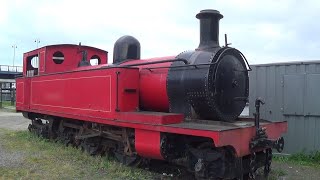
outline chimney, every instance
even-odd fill
[[[219,20],[224,17],[223,16],[220,12],[216,10],[207,9],[205,10],[201,10],[196,16],[196,18],[200,20],[200,42],[199,47],[195,50],[211,50],[214,48],[220,47],[219,44]]]

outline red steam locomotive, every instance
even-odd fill
[[[228,46],[221,47],[218,42],[219,32],[219,20],[223,17],[217,10],[203,10],[195,16],[200,20],[200,43],[197,49],[190,51],[185,51],[176,56],[146,59],[140,60],[140,43],[133,36],[125,36],[116,41],[114,48],[113,64],[108,65],[108,52],[97,48],[87,46],[64,44],[47,46],[25,53],[23,61],[23,77],[17,78],[17,110],[22,112],[24,116],[32,121],[28,129],[44,137],[55,139],[59,139],[65,143],[80,147],[92,154],[111,152],[122,163],[128,165],[137,165],[149,159],[159,159],[186,166],[198,178],[237,178],[247,174],[253,179],[257,168],[264,167],[265,174],[269,174],[272,155],[272,148],[282,151],[284,144],[282,134],[287,131],[287,122],[272,122],[259,119],[259,108],[263,100],[257,99],[256,104],[257,111],[254,118],[239,118],[247,102],[249,81],[248,74],[250,67],[242,53],[238,50]],[[95,59],[98,65],[90,65],[89,59]],[[38,59],[38,66],[33,63],[34,57]]]

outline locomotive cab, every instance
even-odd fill
[[[88,46],[75,45],[69,44],[60,44],[56,45],[52,45],[39,48],[30,52],[24,53],[23,58],[23,75],[27,77],[37,76],[41,75],[74,70],[78,67],[79,61],[83,60],[83,52],[86,52],[86,56],[88,57],[87,63],[91,63],[93,65],[103,64],[107,64],[108,61],[107,56],[108,52],[100,49]]]

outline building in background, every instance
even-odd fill
[[[3,102],[8,101],[10,101],[12,106],[15,102],[15,95],[16,83],[15,78],[22,75],[22,67],[20,66],[16,66],[0,65],[0,109],[3,105]]]
[[[249,113],[252,117],[255,110],[254,102],[257,97],[260,97],[264,99],[266,103],[261,108],[261,118],[273,121],[280,121],[284,120],[288,121],[288,131],[285,137],[285,153],[290,153],[320,151],[320,61],[312,61],[308,62],[301,62],[279,63],[256,65],[252,65],[252,70],[249,74],[250,82]]]

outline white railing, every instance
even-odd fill
[[[15,72],[22,72],[23,70],[22,66],[14,66],[4,65],[0,65],[0,71]]]

